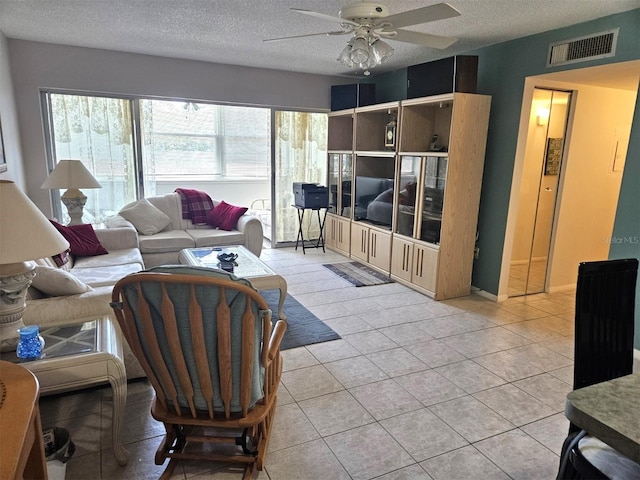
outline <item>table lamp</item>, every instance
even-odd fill
[[[0,179],[0,352],[15,351],[19,337],[18,330],[25,325],[21,319],[26,307],[25,301],[27,290],[35,273],[35,264],[30,260],[57,255],[69,248],[69,243],[55,228],[47,218],[13,182]]]
[[[62,202],[64,203],[71,219],[69,225],[82,224],[83,208],[86,203],[87,197],[78,189],[83,188],[100,188],[102,187],[80,160],[61,160],[43,183],[41,188],[48,189],[67,189],[61,197]]]

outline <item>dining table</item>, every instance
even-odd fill
[[[570,422],[612,447],[635,462],[640,463],[640,372],[610,380],[572,391],[567,396],[565,408],[565,415]]]

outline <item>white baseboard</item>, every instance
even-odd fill
[[[472,291],[473,293],[485,298],[489,299],[495,302],[498,301],[498,297],[495,295],[480,289],[477,289],[477,287],[472,287]]]
[[[636,373],[640,373],[640,350],[636,349],[634,349],[634,359],[633,372]]]

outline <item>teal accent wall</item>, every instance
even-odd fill
[[[617,211],[612,238],[612,242],[609,255],[611,259],[628,258],[640,258],[640,93],[636,99],[635,112],[632,125],[631,138],[625,165]],[[635,337],[634,342],[636,348],[640,350],[640,278],[636,286],[636,305],[635,309],[636,319]]]
[[[363,83],[375,83],[376,87],[376,103],[382,103],[394,101],[398,101],[406,99],[407,81],[407,69],[405,68],[400,69],[370,77],[363,81]]]
[[[497,295],[508,208],[525,79],[526,77],[561,71],[640,59],[640,43],[638,39],[638,27],[640,23],[640,8],[631,11],[602,18],[592,21],[468,52],[479,56],[478,93],[492,95],[492,102],[478,225],[480,258],[474,262],[472,285]],[[546,68],[546,58],[550,43],[607,30],[620,27],[615,57],[550,68]],[[626,221],[632,216],[639,217],[637,203],[635,207],[618,208],[617,223],[621,230],[627,231]],[[638,125],[638,110],[636,106],[634,125],[630,141],[631,146],[640,144],[640,129]],[[632,171],[634,163],[640,162],[639,150],[630,148],[627,157],[627,167]],[[630,172],[625,171],[622,189],[632,188],[633,179],[627,178]],[[623,191],[620,198],[626,198],[627,192]],[[638,178],[636,169],[636,187]]]

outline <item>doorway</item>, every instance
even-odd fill
[[[545,292],[550,250],[558,192],[571,99],[572,92],[535,87],[533,93],[524,158],[522,179],[520,183],[517,218],[509,272],[508,297],[512,297]]]
[[[546,142],[546,127],[537,126],[538,109],[532,109],[534,91],[543,90],[571,93],[570,107],[559,173],[554,193],[553,214],[551,218],[551,242],[546,255],[540,255],[545,261],[543,292],[570,291],[575,288],[579,262],[608,259],[612,236],[634,110],[640,77],[640,60],[545,74],[526,78],[517,144],[497,299],[502,302],[511,296],[528,294],[522,285],[518,293],[511,293],[510,274],[512,259],[524,260],[522,270],[528,269],[529,259],[536,256],[526,253],[517,257],[513,252],[516,248],[515,239],[522,229],[517,226],[520,208],[528,202],[521,201],[525,171],[525,158],[530,137],[544,130]],[[533,181],[528,187],[536,196],[529,204],[538,209],[537,195],[540,189],[540,181]],[[533,238],[533,227],[529,228],[529,239]],[[531,252],[532,245],[520,251]],[[543,169],[539,164],[538,176]]]

